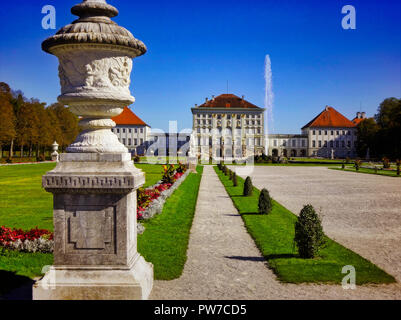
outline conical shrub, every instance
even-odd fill
[[[301,211],[297,221],[295,224],[295,236],[294,240],[298,248],[298,251],[301,258],[314,258],[325,241],[324,239],[324,235],[320,217],[316,212],[312,205],[305,205]]]
[[[229,170],[229,180],[232,180],[233,176],[233,174],[232,170]]]
[[[233,186],[238,186],[237,176],[235,172],[233,174],[233,180],[232,178],[233,182]]]
[[[246,196],[251,196],[253,192],[253,187],[252,182],[250,177],[248,176],[245,181],[244,186],[243,195]]]
[[[272,208],[272,200],[267,189],[263,188],[261,192],[259,198],[258,204],[259,214],[268,214],[271,212]]]

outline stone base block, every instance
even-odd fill
[[[33,287],[33,300],[147,300],[152,290],[153,282],[153,265],[145,261],[143,257],[138,254],[131,268],[122,268],[118,266],[80,267],[82,266],[52,266],[43,278],[35,283]]]

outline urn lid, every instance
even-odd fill
[[[42,48],[44,51],[52,54],[52,48],[62,45],[73,44],[99,44],[115,46],[120,46],[131,51],[133,57],[142,55],[148,50],[143,42],[137,39],[126,29],[120,26],[110,19],[118,15],[118,10],[114,7],[106,3],[106,0],[84,0],[83,2],[74,6],[71,10],[72,14],[79,16],[79,18],[70,24],[63,27],[54,35],[46,39],[42,44]]]

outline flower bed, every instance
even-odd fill
[[[37,252],[48,253],[53,252],[54,244],[53,237],[53,233],[47,230],[41,229],[36,228],[28,231],[24,231],[20,229],[12,229],[2,226],[0,229],[0,246],[8,249],[26,252]]]
[[[165,202],[178,187],[183,182],[190,172],[180,165],[175,169],[174,165],[170,165],[170,167],[164,166],[164,172],[162,180],[153,186],[145,189],[139,188],[137,196],[137,220],[146,220],[151,218],[157,214],[161,213]],[[138,222],[138,233],[143,233],[144,229],[142,225]]]

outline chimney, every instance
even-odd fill
[[[243,94],[242,96],[242,100],[244,100],[245,96]]]
[[[206,96],[205,101],[206,102],[208,102],[208,98]]]
[[[195,104],[195,108],[196,107],[199,105]]]
[[[359,119],[361,118],[361,112],[357,112],[356,114],[356,118]]]
[[[325,108],[326,111],[329,111],[329,107],[330,108],[327,104]]]
[[[366,119],[366,112],[362,112],[361,117],[363,118],[361,119]]]

